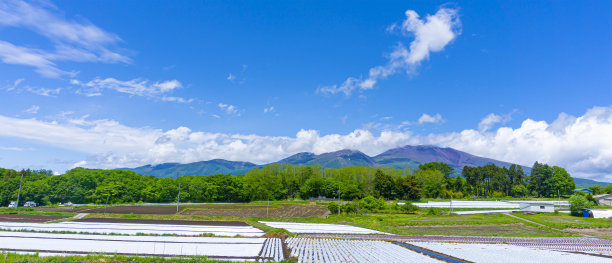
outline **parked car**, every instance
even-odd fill
[[[29,201],[25,203],[24,206],[25,207],[36,207],[37,205],[36,203],[32,201]]]
[[[9,205],[7,206],[10,208],[16,208],[17,206],[17,202],[15,201],[11,201]]]

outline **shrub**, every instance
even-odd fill
[[[327,206],[328,210],[333,214],[338,212],[338,207],[339,207],[338,203],[337,203],[334,201],[330,202],[329,202]]]
[[[512,192],[512,196],[517,197],[522,197],[527,195],[528,194],[528,190],[524,185],[518,184],[514,186],[513,186],[511,190]]]
[[[401,210],[405,213],[413,213],[419,210],[419,207],[414,205],[410,203],[406,203],[405,205],[401,206]]]
[[[595,205],[584,196],[582,195],[575,195],[571,197],[570,197],[569,201],[570,203],[570,207],[571,215],[575,216],[579,216],[583,215],[581,210],[585,208],[591,208]]]
[[[504,193],[495,191],[492,193],[492,197],[494,197],[499,198],[504,197]]]
[[[430,207],[427,211],[427,215],[439,215],[441,212],[442,211],[438,208]]]
[[[369,211],[373,211],[382,209],[384,206],[384,199],[382,198],[378,198],[378,199],[372,196],[368,196],[360,200],[360,207]]]

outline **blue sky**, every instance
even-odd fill
[[[110,168],[169,162],[188,162],[218,158],[265,163],[304,151],[319,153],[349,148],[375,155],[393,147],[409,144],[432,144],[452,147],[479,155],[530,166],[536,160],[566,167],[574,176],[612,181],[612,139],[605,135],[612,133],[612,20],[609,16],[612,3],[605,1],[454,1],[187,1],[178,3],[123,1],[1,1],[0,6],[0,129],[0,166],[11,168],[47,168],[62,172],[76,166]]]

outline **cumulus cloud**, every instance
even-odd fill
[[[40,108],[40,106],[36,105],[32,105],[32,106],[24,111],[27,113],[34,114],[38,113],[38,112]]]
[[[482,132],[484,132],[490,129],[494,126],[499,123],[504,124],[511,120],[512,120],[512,115],[515,111],[512,112],[507,114],[501,115],[499,115],[492,113],[489,114],[483,118],[481,120],[478,125],[478,129]]]
[[[0,58],[4,63],[30,66],[35,68],[38,73],[47,77],[58,77],[64,75],[74,76],[74,73],[60,70],[54,61],[98,62],[111,63],[121,62],[126,63],[132,62],[129,58],[117,52],[111,50],[112,46],[120,41],[119,37],[100,28],[88,22],[79,22],[67,20],[48,2],[29,2],[18,0],[8,0],[0,2],[0,26],[22,28],[32,31],[48,39],[55,48],[49,51],[40,49],[21,47],[5,41],[0,41]]]
[[[408,10],[405,12],[406,18],[401,24],[394,24],[389,27],[387,31],[397,31],[406,36],[411,35],[415,37],[407,49],[401,42],[396,45],[388,58],[387,64],[371,68],[366,78],[361,78],[349,77],[340,85],[325,86],[317,89],[317,93],[324,93],[331,94],[344,93],[347,97],[356,90],[367,90],[372,89],[379,80],[384,79],[392,75],[402,72],[409,74],[413,74],[422,61],[428,59],[431,52],[439,52],[460,34],[461,28],[461,24],[458,15],[458,10],[449,8],[441,8],[433,15],[427,15],[424,19],[420,19],[419,15],[413,10]]]
[[[75,121],[66,120],[50,122],[33,119],[24,119],[0,116],[0,136],[21,138],[88,154],[87,166],[105,168],[128,167],[169,162],[190,162],[220,158],[238,161],[248,161],[260,164],[275,161],[299,152],[313,152],[317,154],[344,149],[356,149],[370,155],[376,155],[390,148],[406,145],[430,144],[453,148],[477,155],[529,166],[538,161],[565,167],[573,176],[608,181],[612,181],[612,126],[612,107],[595,107],[587,111],[583,116],[575,117],[563,113],[552,123],[527,119],[517,128],[501,127],[494,131],[483,132],[476,129],[470,129],[459,132],[421,135],[414,134],[408,131],[383,131],[375,133],[365,129],[358,129],[346,134],[321,134],[315,130],[300,130],[293,136],[263,136],[248,134],[229,134],[194,131],[185,126],[167,130],[130,127],[111,120],[89,120],[82,118]]]
[[[433,123],[435,124],[445,122],[440,114],[430,115],[425,113],[421,115],[421,116],[418,120],[418,124]]]

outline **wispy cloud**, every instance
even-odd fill
[[[83,88],[76,91],[78,92],[76,93],[91,96],[100,96],[104,90],[110,90],[131,95],[147,97],[158,97],[161,95],[169,93],[183,86],[178,80],[170,80],[152,83],[148,80],[144,79],[135,79],[124,81],[113,78],[96,78],[88,82],[83,82],[74,79],[70,81],[71,84]],[[176,97],[161,97],[162,100],[167,101],[181,102],[185,103],[190,100]]]
[[[317,89],[317,93],[332,94],[342,93],[349,97],[356,89],[361,91],[372,89],[376,84],[380,80],[401,72],[404,72],[409,75],[414,73],[422,61],[428,59],[431,52],[439,52],[460,34],[461,28],[461,24],[458,15],[458,10],[449,8],[440,8],[435,15],[427,15],[425,19],[420,19],[418,14],[412,10],[405,11],[406,19],[400,24],[394,24],[387,28],[389,32],[399,31],[403,35],[413,35],[414,39],[408,49],[401,42],[396,45],[388,58],[387,65],[377,66],[370,69],[367,77],[349,77],[341,84],[321,87]]]
[[[24,89],[34,94],[36,94],[42,96],[50,97],[54,97],[60,93],[62,89],[60,88],[51,89],[47,88],[35,87],[27,85]]]
[[[30,114],[34,114],[38,113],[38,112],[40,108],[40,106],[36,105],[32,105],[31,107],[25,110],[25,112]]]
[[[512,112],[505,114],[499,115],[492,113],[489,114],[483,118],[481,120],[478,125],[478,129],[482,132],[484,132],[490,129],[497,124],[504,124],[512,120],[512,115],[518,111],[514,110]]]
[[[55,62],[60,61],[93,62],[115,63],[119,62],[128,63],[132,61],[127,57],[110,49],[121,40],[119,37],[100,28],[88,22],[78,22],[65,19],[50,2],[43,1],[29,2],[18,0],[7,0],[0,3],[0,26],[23,28],[34,32],[47,38],[54,45],[54,50],[49,51],[40,49],[21,47],[5,41],[0,41],[0,57],[3,63],[31,66],[35,68],[38,73],[47,77],[58,77],[64,75],[74,76],[74,72],[69,72],[59,69]]]
[[[272,106],[264,108],[264,113],[271,113],[275,111],[275,110],[274,106]]]
[[[240,113],[237,107],[236,106],[222,103],[219,103],[218,106],[220,110],[229,115],[240,116]]]

